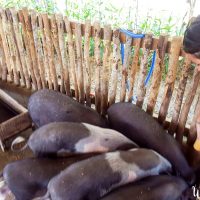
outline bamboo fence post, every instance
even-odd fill
[[[160,108],[158,120],[161,123],[163,123],[166,117],[168,109],[173,92],[175,83],[177,70],[179,62],[179,58],[182,42],[182,38],[180,37],[173,37],[171,43],[171,47],[169,59],[169,67],[165,85],[165,91],[163,96],[163,100]]]
[[[22,10],[22,15],[23,13],[26,28],[28,40],[28,43],[30,51],[30,56],[33,67],[33,72],[34,72],[37,84],[37,89],[42,89],[41,77],[40,76],[38,66],[38,58],[37,58],[35,46],[34,41],[33,32],[36,31],[32,29],[32,27],[31,22],[29,17],[30,17],[27,9],[26,8]]]
[[[84,72],[85,76],[84,77],[85,83],[86,99],[86,105],[90,107],[91,107],[91,100],[90,96],[91,88],[91,73],[90,58],[89,60],[90,54],[89,56],[90,44],[91,28],[91,21],[87,20],[85,23],[85,33],[84,50]]]
[[[181,107],[185,90],[187,82],[189,72],[191,64],[191,62],[186,55],[185,61],[183,67],[182,75],[179,82],[179,86],[178,86],[176,98],[174,106],[174,110],[171,123],[170,122],[170,126],[168,130],[168,132],[173,135],[176,130],[180,113],[181,109]]]
[[[196,126],[197,120],[200,115],[200,94],[198,97],[197,105],[196,103],[195,111],[192,122],[190,127],[189,134],[187,140],[187,144],[191,146],[192,145],[193,145],[197,136],[197,130]]]
[[[43,23],[44,27],[44,30],[46,41],[47,52],[49,64],[51,77],[52,78],[51,81],[53,81],[53,88],[54,90],[58,90],[58,82],[56,70],[54,60],[54,50],[52,42],[51,33],[51,29],[49,19],[47,14],[42,14]]]
[[[116,96],[117,90],[118,77],[118,73],[120,58],[120,45],[119,34],[120,34],[119,30],[115,30],[114,32],[113,30],[113,53],[112,66],[111,81],[111,85],[109,97],[109,105],[111,105],[115,103]]]
[[[38,19],[35,11],[31,11],[30,16],[31,14],[31,22],[33,34],[34,43],[35,45],[35,49],[37,57],[38,61],[37,59],[38,64],[39,72],[41,80],[42,88],[46,88],[45,72],[43,60],[43,57],[41,44],[39,40],[40,40],[39,36],[38,25]]]
[[[65,43],[64,28],[64,21],[62,15],[58,14],[56,14],[56,20],[58,31],[58,38],[59,52],[62,66],[62,70],[61,73],[63,73],[64,84],[64,88],[68,96],[71,96],[70,86],[69,69],[69,65],[67,61],[68,59],[67,55],[67,51],[65,47]]]
[[[41,41],[39,41],[39,46],[41,46],[41,52],[39,53],[42,53],[44,59],[43,63],[44,61],[44,67],[45,73],[44,71],[45,75],[44,73],[45,77],[45,81],[47,78],[47,84],[49,89],[53,89],[51,73],[50,71],[51,71],[48,58],[48,54],[47,45],[48,45],[46,41],[44,30],[44,28],[42,16],[40,13],[38,16],[39,28],[38,26],[39,31],[41,34]]]
[[[145,80],[147,73],[148,58],[150,53],[150,49],[152,44],[152,34],[146,34],[145,37],[143,47],[143,55],[141,60],[140,71],[138,87],[137,101],[136,104],[138,107],[142,107],[144,99],[146,92],[145,84]]]
[[[150,94],[148,98],[147,109],[147,111],[145,111],[151,115],[153,114],[153,112],[156,102],[158,95],[161,82],[162,78],[162,74],[164,66],[164,61],[166,49],[167,48],[168,36],[162,35],[159,37],[159,41],[157,47],[156,54],[156,58],[155,67],[153,72],[152,81],[150,89]]]
[[[121,86],[120,101],[123,102],[125,101],[126,97],[126,87],[128,75],[128,71],[130,63],[131,47],[132,41],[132,37],[128,36],[126,36],[126,41],[125,45],[126,45],[124,58],[124,62],[122,68],[122,77]]]
[[[112,33],[111,26],[109,25],[105,25],[104,28],[104,42],[105,48],[104,46],[103,64],[102,78],[101,85],[101,114],[104,115],[106,114],[108,105],[108,99],[109,75],[109,62],[111,47],[111,43]]]
[[[71,27],[70,22],[67,17],[64,17],[64,20],[67,33],[67,40],[69,56],[69,60],[71,71],[71,76],[73,80],[74,87],[75,93],[75,97],[78,102],[79,99],[79,94],[77,80],[76,69],[75,56],[75,52],[73,38],[72,31]]]
[[[84,103],[85,99],[84,86],[83,67],[83,60],[82,45],[82,41],[81,28],[81,24],[77,23],[76,22],[75,29],[75,41],[76,45],[77,59],[77,65],[78,75],[77,79],[78,81],[79,95],[80,93],[79,97],[79,101],[80,103]]]
[[[13,22],[13,26],[16,38],[17,47],[18,55],[19,53],[19,58],[21,62],[22,68],[22,70],[24,74],[25,84],[27,89],[30,89],[31,87],[31,83],[28,71],[28,69],[25,58],[26,54],[25,56],[25,50],[24,50],[22,38],[19,27],[19,21],[18,17],[17,12],[15,9],[11,8],[10,11],[12,16]]]
[[[56,21],[55,16],[55,15],[54,13],[51,17],[50,15],[50,22],[51,32],[51,36],[54,48],[57,55],[56,63],[58,64],[54,66],[56,67],[57,69],[59,65],[60,73],[60,90],[63,94],[64,90],[64,80],[63,75],[65,75],[61,72],[63,72],[63,68],[61,54],[59,49],[58,34],[58,30]],[[58,70],[57,71],[58,73]]]
[[[10,9],[7,9],[6,12],[9,23],[9,27],[10,31],[11,40],[10,40],[12,44],[13,48],[14,57],[13,61],[14,60],[15,69],[17,77],[18,81],[17,79],[18,84],[19,84],[23,87],[25,87],[26,83],[25,85],[25,80],[24,73],[21,60],[20,57],[19,49],[18,47],[16,35],[14,27],[14,22],[12,14]],[[19,73],[18,75],[18,71],[19,69]],[[19,76],[20,74],[20,78]]]
[[[1,34],[0,35],[0,57],[1,59],[0,60],[2,68],[1,77],[3,81],[6,81],[7,79],[7,70],[6,59],[5,55],[2,41]],[[1,22],[0,25],[1,27]]]
[[[130,83],[128,97],[128,101],[131,102],[132,102],[133,92],[135,82],[136,74],[138,70],[139,54],[141,42],[142,41],[141,38],[139,38],[135,40],[135,46],[133,58],[131,66],[130,77]]]
[[[176,138],[180,143],[182,142],[184,130],[188,115],[190,108],[194,98],[199,84],[200,78],[200,74],[197,68],[195,68],[195,69],[191,83],[190,89],[188,91],[188,95],[187,93],[185,102],[182,107],[181,111],[177,128],[176,134]]]
[[[9,81],[13,82],[14,77],[12,71],[10,58],[10,54],[9,50],[8,43],[6,36],[6,33],[4,29],[5,24],[5,20],[4,18],[6,17],[3,17],[3,12],[4,12],[1,8],[0,11],[0,33],[2,40],[3,47],[5,55],[7,68],[9,77],[9,78],[11,78],[7,80]],[[6,76],[6,81],[7,79],[7,78]]]
[[[14,84],[18,86],[19,84],[20,86],[20,80],[18,72],[17,65],[16,50],[15,41],[14,41],[12,32],[11,27],[11,22],[7,15],[6,11],[4,10],[2,14],[2,16],[4,24],[3,27],[4,25],[5,34],[6,32],[7,40],[8,44],[10,53],[10,60],[11,66],[14,76]]]
[[[32,62],[31,59],[31,55],[30,48],[28,42],[29,38],[28,40],[27,30],[26,32],[26,26],[22,10],[19,10],[18,14],[19,18],[19,22],[20,21],[22,25],[23,37],[24,45],[25,43],[26,53],[27,57],[25,57],[27,62],[26,61],[29,70],[30,72],[31,77],[33,86],[33,88],[37,90],[38,88],[37,82],[36,79],[33,68],[34,67]]]
[[[102,65],[100,52],[101,44],[101,29],[100,24],[99,22],[95,22],[94,25],[94,34],[95,52],[95,106],[98,113],[102,112],[101,111],[101,80],[101,67]]]

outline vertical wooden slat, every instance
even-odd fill
[[[54,60],[54,51],[53,44],[51,36],[51,32],[49,19],[47,14],[42,14],[43,24],[44,26],[44,30],[46,42],[47,52],[49,64],[50,70],[50,74],[51,80],[53,83],[53,88],[54,90],[58,90],[58,82],[56,70]]]
[[[163,99],[159,113],[158,121],[161,123],[163,123],[166,117],[167,113],[171,98],[173,93],[176,76],[178,66],[179,62],[179,58],[182,42],[182,38],[180,37],[173,37],[171,42],[171,46],[169,60],[169,65],[168,72],[165,85],[165,89],[163,97]]]
[[[64,90],[64,79],[63,74],[64,76],[63,69],[62,60],[60,51],[59,47],[58,36],[58,29],[55,17],[55,15],[51,15],[53,16],[50,16],[50,20],[51,32],[51,36],[52,40],[55,50],[55,51],[57,55],[57,62],[58,60],[56,67],[57,69],[59,65],[59,68],[60,70],[57,70],[57,74],[58,72],[59,71],[60,71],[60,90],[63,94]],[[70,92],[69,90],[68,93]]]
[[[109,98],[109,105],[111,105],[115,103],[116,96],[117,90],[118,77],[118,73],[120,58],[120,49],[119,30],[114,30],[113,33],[113,54],[112,67],[111,80],[111,84]]]
[[[6,32],[4,31],[5,21],[5,17],[3,17],[3,12],[4,12],[1,8],[0,11],[0,33],[2,40],[3,47],[5,55],[7,68],[8,72],[9,78],[8,80],[12,82],[14,78],[13,75],[11,65],[10,56],[11,58],[9,50],[8,43],[6,36]],[[6,78],[7,80],[7,77]]]
[[[73,38],[71,26],[70,27],[70,22],[66,16],[64,19],[64,20],[67,33],[67,40],[69,56],[70,65],[71,71],[70,73],[73,80],[74,88],[75,92],[75,96],[76,100],[79,100],[79,96],[77,80],[75,59],[75,54]]]
[[[26,54],[25,59],[26,59],[27,67],[29,70],[31,76],[33,87],[33,89],[38,89],[37,83],[35,75],[33,68],[33,64],[31,60],[31,54],[29,46],[28,37],[27,33],[26,28],[25,22],[22,10],[19,10],[18,14],[19,18],[19,22],[20,21],[22,25],[23,39],[26,50]]]
[[[141,39],[139,38],[137,39],[135,39],[135,45],[133,58],[131,66],[130,77],[130,83],[128,97],[128,101],[131,102],[132,102],[133,92],[135,82],[136,74],[138,69],[139,55],[140,47],[141,43]]]
[[[178,86],[176,98],[173,110],[174,110],[172,117],[172,122],[171,120],[170,126],[168,130],[169,133],[172,134],[176,131],[177,126],[182,104],[183,98],[185,91],[186,86],[188,77],[191,64],[191,61],[186,57],[184,62],[182,74],[179,82],[179,86]]]
[[[64,84],[64,88],[68,96],[71,96],[70,87],[69,69],[69,65],[67,61],[68,57],[67,56],[67,51],[65,47],[65,43],[64,28],[64,23],[62,15],[58,14],[56,16],[57,27],[58,29],[58,34],[59,50],[59,54],[61,61],[62,69],[61,73],[63,74]]]
[[[38,21],[36,13],[37,12],[31,11],[31,22],[33,34],[34,41],[36,54],[37,55],[39,72],[41,80],[42,86],[42,88],[46,88],[45,73],[43,58],[42,48],[41,45],[40,38],[40,34],[38,30]]]
[[[109,78],[109,62],[111,47],[111,41],[112,33],[111,26],[109,25],[105,25],[104,28],[104,47],[103,64],[102,78],[101,87],[101,114],[104,115],[105,115],[107,110],[108,104],[108,96]]]
[[[196,66],[191,83],[191,85],[186,96],[186,98],[185,103],[184,103],[182,108],[181,111],[177,128],[176,137],[176,138],[180,143],[182,142],[184,130],[188,115],[189,111],[191,106],[197,90],[197,88],[199,84],[200,78],[200,74]]]
[[[91,69],[89,56],[90,44],[91,28],[91,21],[88,21],[88,19],[85,23],[85,32],[84,49],[84,70],[85,78],[84,76],[85,83],[86,99],[86,105],[91,106],[91,100],[90,96],[91,88]]]
[[[33,32],[36,30],[32,30],[31,19],[30,21],[30,16],[27,9],[26,8],[22,10],[22,13],[24,17],[24,20],[26,28],[27,35],[28,39],[28,43],[30,51],[30,55],[33,68],[33,72],[34,72],[37,84],[37,88],[40,89],[42,88],[41,78],[39,73],[38,64],[38,59],[36,53],[35,45],[34,43]]]
[[[187,140],[187,144],[191,146],[192,145],[193,145],[197,136],[197,127],[196,129],[197,119],[199,123],[200,109],[200,94],[198,97],[197,105],[196,103],[195,111],[192,121],[190,128],[189,133]]]
[[[0,59],[2,71],[1,72],[1,77],[3,81],[6,81],[7,79],[7,68],[6,59],[5,55],[2,41],[1,34],[0,35]],[[1,26],[1,22],[0,24]]]
[[[41,40],[37,41],[39,42],[38,45],[41,46],[41,50],[40,55],[44,56],[43,57],[44,67],[44,72],[45,80],[47,80],[48,86],[49,89],[53,89],[51,73],[50,70],[51,70],[50,67],[48,58],[48,54],[47,45],[48,45],[46,41],[44,30],[44,28],[42,16],[40,13],[38,16],[39,25],[38,29],[41,35]]]
[[[18,48],[16,36],[14,28],[13,20],[11,12],[8,8],[6,11],[7,18],[8,20],[8,24],[10,35],[10,42],[12,43],[13,55],[13,59],[14,69],[16,77],[17,84],[19,84],[23,87],[25,86],[25,82],[24,73],[22,67],[21,58],[20,60],[19,50]]]
[[[122,77],[121,86],[120,101],[123,102],[125,101],[126,97],[126,87],[128,75],[128,71],[130,62],[131,48],[132,41],[132,37],[128,36],[126,36],[125,50],[124,61],[122,68]]]
[[[146,92],[145,83],[145,79],[147,74],[148,58],[150,53],[150,49],[152,44],[152,34],[146,34],[145,37],[143,47],[143,55],[141,61],[140,70],[138,86],[137,99],[136,105],[140,107],[142,107],[144,99]]]
[[[11,67],[13,71],[14,77],[14,83],[15,85],[19,85],[20,84],[20,80],[18,72],[18,64],[16,56],[17,52],[16,54],[16,46],[13,36],[14,33],[12,33],[12,28],[11,21],[6,14],[6,13],[5,9],[2,14],[2,16],[4,24],[4,28],[7,38],[10,54],[11,57],[10,58]]]
[[[100,47],[101,41],[100,37],[101,31],[100,23],[99,22],[95,22],[94,25],[94,34],[95,52],[95,105],[97,112],[101,112],[101,81],[101,64],[102,66],[100,51]]]
[[[152,81],[150,89],[150,94],[148,98],[147,109],[147,113],[151,114],[152,116],[158,95],[161,82],[162,78],[162,74],[164,66],[164,61],[166,49],[167,48],[168,36],[161,35],[159,38],[159,40],[156,53],[156,58],[155,67],[153,72]]]
[[[17,12],[15,9],[11,8],[10,11],[12,16],[13,22],[13,26],[16,38],[17,48],[18,53],[19,55],[19,59],[21,63],[22,69],[24,76],[26,88],[29,89],[31,88],[31,83],[28,71],[28,67],[25,59],[26,55],[25,54],[25,50],[23,46],[22,36],[20,30],[19,21],[18,17]]]
[[[81,28],[81,24],[77,23],[76,22],[75,29],[75,40],[76,44],[77,60],[77,64],[78,76],[77,76],[79,92],[79,101],[80,103],[84,103],[85,99],[84,86],[83,67],[83,60],[82,45],[82,41]]]

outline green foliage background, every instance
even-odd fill
[[[66,0],[66,9],[65,13],[70,19],[80,21],[84,21],[88,19],[92,20],[97,20],[101,22],[101,24],[110,23],[114,27],[122,27],[127,29],[136,30],[142,32],[151,32],[158,37],[161,33],[165,33],[171,35],[183,35],[186,27],[185,18],[174,19],[171,15],[166,18],[161,17],[161,15],[157,16],[152,16],[150,11],[144,16],[138,16],[137,13],[139,8],[133,5],[126,10],[123,8],[119,8],[108,1],[102,0],[82,0],[81,3],[75,0]],[[51,14],[59,11],[58,10],[57,5],[55,0],[0,0],[0,6],[4,8],[14,7],[19,8],[26,7],[37,10],[39,12],[47,12]]]

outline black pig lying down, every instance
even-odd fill
[[[126,185],[115,190],[103,198],[101,199],[104,200],[155,200],[177,200],[181,197],[183,192],[187,189],[187,185],[181,178],[170,176],[162,175],[158,175],[160,176],[154,176],[148,177],[131,184]]]
[[[30,200],[35,197],[44,195],[47,190],[47,185],[51,178],[58,174],[67,167],[74,163],[92,156],[95,154],[85,154],[81,155],[67,158],[29,158],[11,163],[6,166],[3,171],[3,177],[8,187],[14,195],[17,200]]]
[[[106,119],[101,117],[94,109],[87,107],[81,104],[69,97],[59,92],[52,90],[43,89],[36,92],[30,97],[28,105],[28,110],[31,117],[36,126],[39,127],[52,122],[61,122],[65,121],[72,122],[83,122],[92,124],[97,126],[106,127],[107,123]]]
[[[149,115],[141,109],[135,105],[131,103],[116,103],[111,106],[108,110],[108,118],[110,127],[120,132],[130,139],[138,144],[139,146],[152,149],[156,151],[170,161],[172,165],[175,169],[188,183],[193,184],[194,180],[194,174],[192,170],[188,164],[178,144],[175,139],[164,130],[160,124]]]
[[[120,133],[114,130],[110,129],[101,128],[96,126],[84,123],[60,122],[54,122],[41,127],[34,132],[29,139],[28,144],[31,149],[36,155],[41,156],[54,154],[58,154],[63,151],[79,153],[105,152],[117,150],[125,150],[137,147],[137,145]]]
[[[157,175],[162,172],[171,171],[171,164],[164,158],[157,153],[151,150],[143,149],[134,149],[129,151],[118,151],[110,153],[107,153],[81,161],[72,165],[55,177],[49,182],[48,187],[48,192],[51,200],[96,200],[105,195],[114,189],[127,183],[129,183],[151,175]]]

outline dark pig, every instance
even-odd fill
[[[118,151],[110,153],[107,153],[81,161],[72,165],[55,177],[49,182],[48,187],[48,191],[49,195],[52,200],[96,200],[102,197],[115,188],[151,175],[157,175],[162,172],[171,171],[171,164],[164,158],[155,152],[151,150],[143,149],[134,149],[129,151]]]
[[[145,148],[149,148],[155,150],[171,162],[172,165],[175,169],[188,183],[193,184],[195,179],[195,176],[192,170],[184,156],[177,141],[170,135],[166,133],[166,132],[163,128],[153,117],[149,115],[144,111],[135,105],[131,103],[116,103],[111,106],[108,110],[108,118],[110,127],[120,132],[130,139],[135,142],[140,146]]]
[[[28,110],[31,117],[36,126],[39,127],[52,122],[62,122],[66,121],[71,122],[83,122],[91,124],[102,127],[107,127],[107,120],[99,115],[95,110],[89,107],[85,106],[81,104],[69,97],[59,92],[52,90],[44,89],[36,92],[32,95],[31,96],[28,103]]]
[[[29,158],[11,163],[6,166],[3,171],[3,176],[6,183],[8,187],[14,195],[17,200],[30,200],[35,197],[44,195],[46,192],[48,183],[52,177],[53,177],[72,164],[79,161],[87,158],[94,155],[92,154],[85,154],[81,155],[67,158]]]
[[[128,185],[119,188],[115,190],[103,198],[101,199],[104,200],[155,200],[177,200],[181,197],[183,193],[187,188],[188,186],[184,180],[180,178],[171,176],[163,175],[157,175],[159,176],[154,176],[148,177]]]
[[[30,148],[34,153],[35,155],[40,156],[59,154],[59,152],[71,152],[80,153],[105,152],[117,150],[124,150],[131,149],[137,147],[137,145],[123,135],[117,131],[110,129],[103,128],[88,124],[84,123],[60,122],[54,122],[41,127],[34,132],[29,139],[28,144]]]

